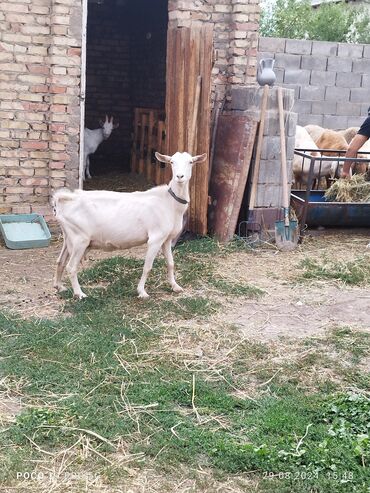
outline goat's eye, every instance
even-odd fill
[[[173,165],[174,163],[173,159],[172,161],[171,159],[170,164]]]

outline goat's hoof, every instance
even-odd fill
[[[145,291],[143,292],[138,294],[138,298],[143,299],[148,299],[149,297],[149,296]]]
[[[74,293],[74,296],[81,300],[87,297],[88,296],[84,293],[82,292],[80,293]]]
[[[173,285],[172,288],[173,292],[178,293],[179,293],[184,291],[182,287],[177,284]]]
[[[55,290],[59,293],[63,293],[63,292],[67,291],[67,288],[62,284],[59,285],[55,284],[53,286]]]

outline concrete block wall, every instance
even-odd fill
[[[277,96],[277,87],[270,88],[267,106],[265,126],[263,136],[261,157],[256,200],[255,207],[282,207],[281,150],[279,120]],[[263,89],[258,86],[240,86],[232,89],[231,94],[231,102],[229,106],[230,110],[236,113],[246,114],[259,121],[260,117],[261,98]],[[297,114],[291,111],[292,106],[294,102],[294,90],[285,88],[283,90],[283,101],[286,139],[286,147],[288,170],[288,188],[290,189],[292,174],[292,164],[294,152],[295,129],[297,118]]]
[[[295,102],[292,110],[298,114],[298,125],[316,124],[327,128],[338,129],[344,129],[353,126],[360,126],[367,115],[367,110],[370,105],[370,45],[357,45],[338,43],[261,37],[259,40],[258,59],[270,57],[275,59],[274,70],[277,76],[277,83],[295,90]]]

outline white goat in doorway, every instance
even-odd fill
[[[188,208],[190,198],[189,186],[193,165],[206,160],[207,154],[192,156],[190,154],[177,152],[172,156],[163,155],[156,152],[156,159],[172,166],[172,178],[169,184],[158,186],[143,192],[81,191],[57,190],[53,197],[54,212],[63,232],[64,242],[57,264],[53,286],[59,291],[65,290],[61,280],[65,267],[69,275],[75,296],[81,299],[86,296],[81,289],[77,276],[78,266],[88,248],[108,250],[125,249],[147,243],[147,249],[143,271],[137,289],[139,298],[148,298],[145,284],[155,258],[161,248],[167,264],[168,279],[173,291],[178,292],[183,290],[176,282],[174,274],[174,262],[171,249],[171,242],[181,232],[183,225],[183,217]]]
[[[100,144],[105,140],[109,138],[113,130],[119,126],[118,122],[114,124],[113,121],[113,115],[110,119],[107,114],[105,116],[105,121],[99,121],[101,128],[96,129],[92,130],[87,128],[84,129],[84,162],[83,179],[91,178],[90,169],[90,160],[89,156],[95,152]]]

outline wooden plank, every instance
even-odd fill
[[[202,76],[201,102],[198,121],[197,142],[196,154],[207,153],[207,161],[199,166],[195,166],[195,211],[192,220],[194,225],[194,229],[201,234],[207,234],[208,192],[208,173],[209,161],[210,139],[210,110],[211,102],[210,98],[211,92],[212,51],[213,43],[213,30],[212,26],[205,26],[202,30],[199,41],[200,45],[200,55],[199,59],[200,69],[199,71]]]
[[[210,186],[211,204],[209,210],[209,229],[222,242],[229,241],[234,235],[247,180],[258,123],[247,116],[225,115],[220,115],[216,138],[214,164]]]
[[[131,156],[131,170],[133,173],[137,173],[138,169],[138,147],[139,125],[139,108],[134,108],[134,112],[133,133],[132,151]]]
[[[210,103],[213,38],[213,26],[193,26],[189,28],[170,28],[168,33],[167,60],[166,123],[166,154],[172,154],[177,151],[186,151],[194,154],[209,153],[210,129]],[[190,185],[189,230],[205,235],[207,231],[208,183],[208,159],[207,162],[194,166],[193,175]],[[196,129],[193,149],[188,148],[190,144],[192,115],[194,114],[194,106],[197,80],[198,76],[202,76],[202,84],[199,115],[196,119]],[[165,176],[169,179],[169,170],[167,170]]]
[[[152,161],[153,139],[154,117],[154,110],[149,110],[148,121],[147,144],[147,152],[145,162],[145,171],[146,179],[151,182],[153,179],[152,167],[153,169]]]
[[[144,172],[144,156],[146,145],[146,134],[147,130],[148,116],[146,113],[142,113],[141,116],[140,138],[140,148],[139,161],[138,170],[139,174],[143,174]]]
[[[163,139],[164,125],[164,121],[159,120],[157,126],[157,144],[156,149],[158,152],[163,153],[164,149]],[[155,184],[158,185],[163,183],[164,178],[164,174],[163,169],[160,162],[159,164],[158,160],[156,163],[155,174]]]

